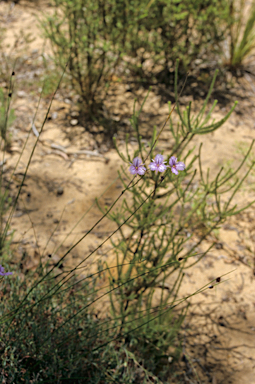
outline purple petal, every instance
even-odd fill
[[[129,169],[130,173],[134,175],[135,174],[137,174],[137,171],[134,165],[131,165]]]
[[[4,266],[3,268],[1,264],[0,266],[0,275],[2,276],[11,275],[14,273],[12,272],[4,272]]]
[[[155,161],[158,165],[159,164],[163,163],[164,159],[163,155],[159,154],[158,153],[155,157]]]
[[[136,174],[142,175],[146,172],[146,168],[142,165],[145,165],[141,162],[143,161],[138,157],[136,157],[133,159],[133,163],[130,163],[131,165],[129,169],[130,173],[133,175],[138,175]]]
[[[169,161],[170,168],[171,166],[172,168],[175,164],[176,166],[177,158],[173,156],[172,156]]]
[[[179,171],[183,171],[185,168],[186,167],[184,163],[182,162],[178,162],[176,165],[176,169]]]
[[[137,171],[138,174],[140,175],[144,175],[145,171],[146,173],[146,168],[142,166],[139,166],[138,170]]]
[[[138,157],[136,157],[133,159],[133,163],[134,167],[139,167],[139,166],[142,162],[142,160]]]
[[[156,171],[157,170],[157,166],[155,162],[153,162],[149,164],[149,169],[150,167],[151,171]]]
[[[178,175],[178,172],[176,168],[174,167],[171,168],[172,172],[173,173],[177,175]]]
[[[158,167],[158,171],[160,172],[164,172],[167,168],[165,164],[160,164]]]

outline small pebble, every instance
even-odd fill
[[[18,97],[22,98],[26,96],[27,95],[25,91],[18,91],[17,94]]]
[[[63,187],[59,186],[61,187],[58,187],[57,192],[57,196],[59,196],[63,195],[64,191]]]
[[[223,249],[223,243],[221,243],[219,242],[215,244],[215,248],[218,249]]]
[[[72,119],[70,122],[71,125],[74,126],[78,124],[78,120],[76,119]]]

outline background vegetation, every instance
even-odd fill
[[[107,96],[107,91],[114,78],[122,81],[127,79],[140,82],[156,80],[167,84],[173,79],[172,73],[176,59],[180,59],[180,75],[188,71],[198,74],[199,69],[211,68],[215,69],[218,65],[222,65],[222,72],[226,63],[232,71],[243,66],[245,58],[251,53],[254,47],[255,30],[254,25],[255,20],[254,1],[250,7],[250,13],[245,26],[244,9],[244,1],[240,5],[234,0],[215,0],[211,1],[193,0],[186,0],[181,2],[177,0],[129,1],[103,1],[93,2],[82,0],[53,0],[55,13],[42,22],[46,37],[50,40],[54,56],[55,63],[63,70],[67,64],[69,74],[73,87],[78,93],[80,97],[80,109],[90,117],[98,118],[103,102]]]

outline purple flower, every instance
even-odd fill
[[[0,275],[2,276],[11,275],[14,273],[12,272],[4,272],[4,266],[3,268],[1,264],[0,266]]]
[[[156,173],[160,172],[164,172],[167,168],[167,166],[165,164],[163,155],[159,154],[158,153],[155,157],[155,161],[153,158],[152,161],[149,165],[149,167],[151,170],[152,171],[156,171]]]
[[[145,169],[143,162],[142,164],[142,160],[138,157],[136,157],[133,159],[133,163],[130,163],[131,165],[129,169],[130,173],[134,175],[138,175],[136,174],[143,175],[146,171],[146,167]]]
[[[173,156],[172,156],[169,161],[169,164],[173,173],[177,175],[178,175],[178,171],[183,171],[185,168],[186,167],[184,163],[182,162],[177,162],[177,158]]]

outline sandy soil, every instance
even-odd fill
[[[51,255],[53,262],[57,262],[66,250],[88,231],[101,215],[94,203],[96,197],[100,197],[100,201],[109,206],[119,194],[121,186],[116,174],[120,163],[118,155],[104,143],[99,147],[100,135],[89,133],[85,127],[78,125],[72,126],[71,121],[77,114],[72,96],[58,92],[53,102],[51,110],[33,157],[19,203],[10,228],[15,231],[13,239],[15,259],[13,263],[22,263],[22,273],[37,266],[40,257]],[[190,358],[198,357],[199,362],[205,369],[196,368],[202,382],[242,384],[255,383],[255,270],[245,265],[255,261],[255,214],[253,206],[244,213],[228,220],[220,230],[218,243],[201,262],[186,272],[181,295],[194,291],[220,275],[231,272],[217,289],[208,290],[192,299],[192,307],[187,326],[187,334],[198,327],[197,318],[201,319],[199,327],[204,327],[200,337],[194,340],[194,352]],[[34,41],[16,43],[19,50],[26,49],[25,70],[16,73],[16,83],[12,106],[17,117],[11,128],[11,152],[7,153],[4,175],[7,180],[22,152],[18,167],[15,171],[10,190],[15,191],[21,180],[36,137],[34,133],[30,133],[26,147],[22,153],[39,98],[40,84],[36,85],[42,74],[39,57],[45,46],[44,41],[36,24],[36,17],[52,10],[45,2],[12,4],[0,2],[0,23],[7,28],[7,53],[15,51],[16,36],[21,36],[20,30],[31,33]],[[203,142],[203,164],[216,172],[221,165],[231,160],[233,167],[240,161],[241,156],[238,150],[240,144],[247,148],[255,135],[255,82],[250,76],[243,78],[228,95],[221,94],[223,100],[216,109],[213,118],[222,118],[232,105],[233,100],[238,99],[239,105],[224,126],[214,133],[196,138],[196,144]],[[143,89],[134,88],[127,93],[125,84],[118,84],[112,88],[106,103],[112,115],[125,122],[125,129],[129,129],[128,119],[131,115],[134,97],[140,104],[147,92]],[[162,98],[159,90],[155,88],[149,96],[141,117],[143,131],[151,134],[154,124],[159,128],[168,114],[167,95]],[[64,268],[74,267],[116,227],[105,219],[94,230],[92,234],[74,248],[66,258]],[[236,199],[239,204],[253,200],[255,188],[254,179],[251,177]],[[39,129],[46,113],[48,102],[47,98],[41,102],[34,124]],[[170,150],[170,133],[165,129],[158,144],[159,149]],[[187,94],[180,100],[186,104],[189,98],[195,99],[195,108],[201,106],[203,100]],[[106,245],[94,258],[106,258],[111,245]],[[33,93],[29,88],[19,89],[19,84],[23,84],[27,77],[33,85]],[[118,137],[121,146],[122,140],[121,133]],[[0,88],[7,84],[2,80]],[[210,340],[207,352],[206,341]],[[136,149],[134,142],[129,145]],[[200,250],[206,249],[207,242]],[[169,98],[174,94],[169,90]]]

